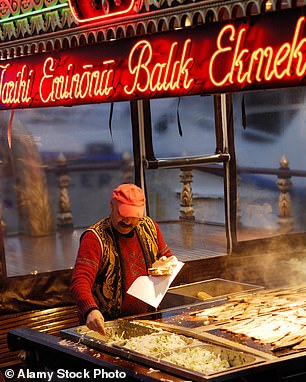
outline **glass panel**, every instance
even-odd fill
[[[194,219],[179,219],[184,215],[185,209],[180,199],[181,195],[182,184],[180,184],[180,175],[182,175],[179,169],[158,169],[146,171],[146,179],[150,211],[150,216],[159,222],[163,235],[171,251],[182,261],[193,260],[216,255],[225,254],[227,246],[224,223],[224,201],[221,192],[223,185],[223,177],[217,178],[204,172],[193,171],[195,183],[191,185],[196,190],[202,189],[204,184],[209,185],[208,189],[215,192],[210,196],[193,193],[192,206]],[[215,195],[220,190],[220,196]],[[186,212],[190,212],[189,207]]]
[[[153,132],[152,136],[155,154],[157,158],[180,157],[198,155],[211,155],[215,153],[216,145],[213,97],[192,96],[176,99],[151,100],[151,108]],[[223,181],[222,172],[216,171],[209,166],[193,169],[191,184],[193,195],[193,205],[195,218],[199,221],[225,223],[224,210]],[[157,220],[170,220],[179,218],[180,195],[182,188],[182,182],[180,170],[159,169],[161,170],[148,171],[147,180],[149,187],[151,199],[160,203],[153,203],[158,209],[151,208],[150,212]],[[179,120],[182,129],[182,136],[179,134]],[[180,116],[178,122],[177,110]]]
[[[245,239],[273,235],[282,232],[305,231],[306,223],[304,208],[306,195],[306,179],[305,124],[305,88],[300,88],[273,90],[233,95],[234,109],[235,140],[239,182],[238,194],[239,198],[239,222],[238,239]],[[279,167],[283,167],[283,174],[278,173]],[[289,166],[290,173],[286,174],[286,166]]]
[[[163,221],[177,220],[181,217],[180,209],[182,209],[182,204],[180,199],[183,185],[182,180],[183,173],[178,169],[164,169],[146,170],[146,179],[150,210],[150,216],[156,220]],[[194,211],[193,215],[196,220],[203,223],[216,224],[225,224],[223,184],[223,178],[218,171],[210,173],[205,171],[197,170],[193,170],[191,186],[192,190],[192,207]]]
[[[146,170],[146,181],[149,205],[150,210],[149,213],[152,218],[158,221],[179,220],[179,207],[180,203],[179,198],[180,189],[179,178],[179,169],[158,169],[156,170]]]
[[[90,105],[67,108],[55,108],[20,110],[15,111],[11,131],[11,149],[9,148],[7,131],[11,112],[1,112],[1,211],[5,240],[5,249],[8,275],[44,272],[73,267],[81,231],[109,213],[109,202],[112,189],[124,180],[132,176],[131,170],[128,166],[132,153],[132,138],[129,103],[118,103],[114,107],[111,123],[112,136],[109,127],[110,105]]]
[[[202,155],[209,155],[215,152],[216,145],[214,125],[214,116],[213,97],[208,97],[192,96],[181,98],[169,98],[161,100],[151,100],[151,106],[153,138],[155,155],[160,158],[181,156]],[[179,124],[181,125],[182,135],[180,137],[179,129]]]
[[[209,254],[226,253],[224,194],[224,185],[223,172],[218,170],[221,166],[213,165],[209,166],[195,166],[187,173],[178,169],[161,168],[154,170],[146,170],[146,179],[151,217],[160,222],[165,222],[163,232],[167,242],[175,254],[179,253],[182,259],[187,259],[193,256],[203,257]],[[192,96],[178,99],[151,100],[152,139],[156,159],[163,158],[210,155],[214,154],[216,150],[216,144],[213,97]],[[192,188],[192,199],[185,204],[181,202],[181,194],[184,186]],[[182,218],[187,215],[192,218],[188,221],[196,224],[183,225]],[[181,126],[182,136],[178,133]]]

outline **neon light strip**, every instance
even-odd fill
[[[241,28],[239,32],[233,25],[226,25],[220,32],[217,39],[217,49],[213,54],[210,60],[209,67],[209,77],[214,86],[219,87],[223,87],[227,85],[241,85],[250,84],[263,81],[268,82],[272,80],[280,80],[286,77],[289,78],[294,75],[303,78],[306,71],[306,65],[304,55],[306,40],[303,36],[306,20],[306,16],[301,16],[297,21],[292,42],[286,42],[277,48],[270,46],[260,47],[251,52],[248,48],[242,48],[242,42],[243,38],[246,33],[246,28]],[[231,63],[229,71],[224,74],[222,79],[216,79],[219,74],[220,62],[224,61]],[[216,63],[218,57],[218,63]]]
[[[59,4],[52,7],[42,9],[34,11],[27,13],[22,14],[15,16],[9,17],[6,19],[4,19],[0,20],[0,24],[3,23],[8,22],[19,19],[42,13],[47,12],[53,10],[51,11],[58,9],[63,8],[68,6],[68,3],[62,3],[64,4]]]

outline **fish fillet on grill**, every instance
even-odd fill
[[[306,350],[306,338],[301,341],[301,342],[294,346],[293,347],[294,350]]]
[[[238,296],[229,296],[227,303],[220,306],[204,309],[195,314],[199,317],[205,317],[216,325],[221,325],[220,330],[225,331],[235,336],[239,337],[248,338],[259,343],[270,345],[272,349],[281,349],[287,347],[295,347],[295,349],[306,349],[306,287],[302,287],[265,291],[261,291],[254,293],[245,293]]]

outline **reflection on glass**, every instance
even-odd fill
[[[213,255],[226,254],[225,219],[224,194],[224,183],[222,166],[213,164],[209,166],[196,166],[188,169],[188,176],[184,175],[180,168],[173,169],[169,168],[150,169],[145,172],[149,201],[150,215],[160,222],[164,222],[163,230],[168,244],[182,260],[189,260],[198,253],[198,258]],[[162,99],[162,102],[155,100],[151,100],[152,137],[154,152],[157,159],[163,158],[213,155],[216,150],[216,144],[213,97],[192,96],[192,97]],[[186,184],[191,190],[191,200],[187,207],[182,203],[182,197]],[[188,217],[194,218],[186,224],[186,211],[190,213]]]
[[[84,229],[109,213],[109,202],[112,189],[124,181],[133,181],[133,172],[131,166],[132,150],[132,134],[130,108],[129,102],[115,103],[111,121],[109,104],[22,110],[15,111],[12,128],[12,148],[8,148],[7,131],[10,112],[1,112],[1,209],[8,276],[23,274],[45,272],[73,267],[80,236]],[[212,97],[188,97],[180,99],[153,100],[151,106],[154,151],[157,157],[208,155],[215,153],[215,136],[213,102]],[[195,219],[200,224],[211,222],[223,225],[220,233],[222,249],[215,247],[223,253],[225,248],[223,180],[222,173],[199,168],[193,170],[193,203]],[[147,186],[151,216],[157,220],[179,221],[181,184],[180,170],[147,171]],[[204,244],[203,238],[212,236],[210,230],[205,229],[195,232],[195,236],[201,238],[200,242],[187,242],[178,228],[183,248],[182,256],[188,256],[194,248],[202,248]],[[171,225],[164,228],[171,242]],[[173,244],[181,245],[174,239]]]
[[[209,155],[215,153],[215,133],[214,120],[213,97],[190,96],[179,99],[177,98],[169,98],[161,100],[151,100],[151,107],[153,136],[154,148],[156,157],[162,158],[167,157],[201,155]],[[180,135],[180,126],[181,130],[182,135]]]
[[[305,125],[305,88],[294,88],[290,89],[273,90],[233,95],[234,108],[235,142],[239,180],[238,197],[239,195],[238,212],[239,225],[238,239],[257,237],[273,235],[283,232],[305,232],[306,222],[304,210],[306,193],[305,194],[306,178]],[[279,173],[278,169],[282,166],[283,157],[288,161],[289,174]],[[241,119],[244,113],[246,117],[244,126]]]
[[[0,120],[1,126],[1,217],[5,240],[5,250],[8,275],[35,273],[71,268],[74,264],[80,234],[82,230],[109,212],[109,200],[112,189],[126,177],[127,162],[130,161],[132,149],[129,103],[116,104],[110,122],[110,105],[93,105],[65,108],[15,110],[12,127],[12,148],[8,147],[7,134],[10,112],[1,112]],[[58,229],[62,206],[70,206],[73,226],[69,225],[66,229]]]
[[[164,99],[162,103],[157,100],[151,100],[151,114],[153,134],[152,135],[154,151],[157,158],[178,157],[201,155],[211,155],[215,153],[216,148],[215,125],[214,118],[213,97],[190,96],[181,99],[175,98]],[[206,166],[192,170],[192,182],[193,206],[195,218],[200,221],[224,223],[224,212],[223,181],[222,172],[208,170]],[[151,200],[158,200],[162,203],[153,203],[156,209],[151,208],[150,212],[156,219],[165,220],[179,219],[180,207],[180,193],[182,189],[182,182],[179,170],[159,169],[161,170],[148,171],[147,180],[150,186],[149,190]]]

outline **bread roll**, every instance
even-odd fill
[[[174,269],[178,262],[177,258],[175,256],[165,257],[167,256],[162,256],[161,258],[157,260],[153,263],[151,268],[148,269],[148,274],[154,276],[165,276],[172,275]]]
[[[173,269],[172,267],[168,267],[164,266],[166,267],[162,267],[150,268],[148,270],[148,274],[154,276],[167,276],[172,275]]]

